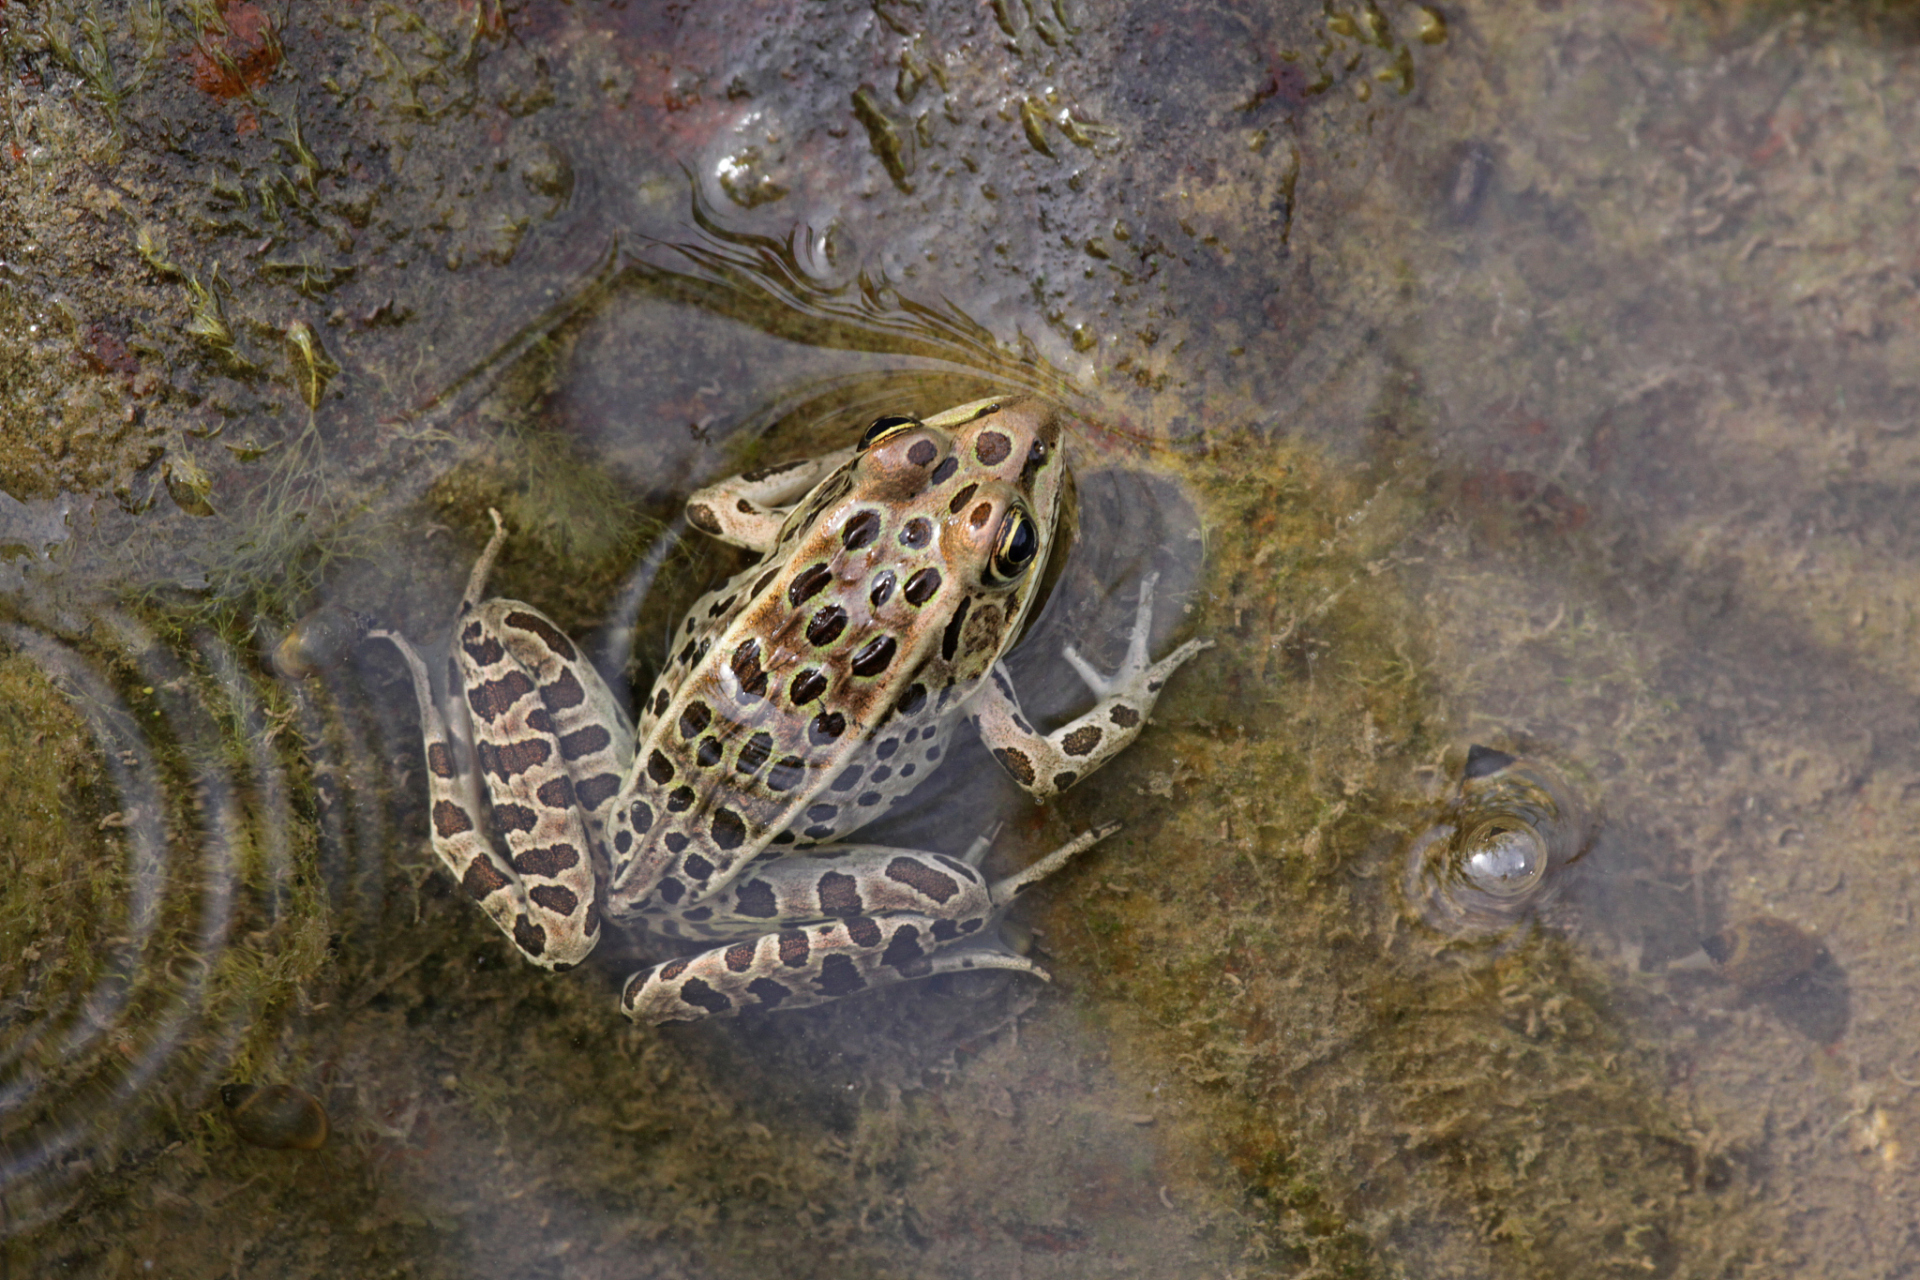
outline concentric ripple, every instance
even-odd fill
[[[295,821],[296,795],[310,787],[291,770],[286,732],[299,712],[254,672],[245,655],[209,629],[165,636],[124,608],[19,612],[0,625],[0,838],[8,871],[0,916],[0,1184],[9,1232],[25,1229],[62,1208],[76,1179],[108,1169],[125,1153],[157,1148],[179,1136],[205,1097],[238,1066],[263,1067],[281,1019],[326,956],[328,911],[316,876],[312,824]]]

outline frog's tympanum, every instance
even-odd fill
[[[992,966],[1046,975],[999,940],[995,917],[1015,895],[1115,828],[1091,830],[1008,878],[988,883],[978,868],[987,840],[958,857],[844,839],[895,806],[939,764],[960,721],[972,723],[1002,767],[1037,799],[1046,799],[1104,764],[1138,735],[1168,676],[1209,643],[1191,640],[1157,663],[1146,661],[1153,578],[1143,580],[1127,656],[1115,677],[1102,677],[1069,648],[1066,656],[1097,697],[1086,714],[1045,735],[1026,720],[1001,660],[1023,629],[1054,545],[1064,486],[1063,411],[1034,400],[979,401],[928,418],[880,417],[854,448],[746,474],[693,494],[687,518],[705,533],[760,553],[760,561],[701,598],[674,631],[669,658],[641,709],[637,727],[575,644],[532,606],[482,595],[504,535],[499,528],[475,567],[454,624],[445,695],[435,695],[425,664],[401,636],[382,631],[409,662],[423,720],[434,851],[529,960],[559,971],[583,960],[606,921],[713,948],[660,964],[629,979],[620,998],[627,1016],[649,1024],[814,1004],[889,982]]]

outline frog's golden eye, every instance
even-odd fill
[[[1008,510],[1001,523],[988,567],[988,581],[996,586],[1010,584],[1028,569],[1037,555],[1040,544],[1038,526],[1023,507],[1015,506]]]
[[[867,428],[860,441],[859,448],[863,450],[869,448],[899,431],[922,425],[921,420],[910,415],[890,414],[876,418]]]

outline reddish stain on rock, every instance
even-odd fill
[[[104,324],[97,323],[88,327],[82,337],[80,351],[83,361],[96,372],[105,373],[110,372],[130,377],[138,373],[140,368],[139,361],[133,355],[120,335]]]
[[[205,30],[188,55],[194,87],[221,100],[235,98],[263,85],[282,60],[282,46],[264,9],[245,0],[225,6],[222,15],[227,31]]]

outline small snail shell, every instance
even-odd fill
[[[1415,837],[1408,850],[1404,888],[1410,905],[1434,928],[1456,936],[1481,937],[1500,934],[1535,914],[1557,891],[1556,872],[1587,852],[1599,825],[1581,795],[1560,771],[1540,760],[1476,745],[1469,749],[1458,793],[1443,806],[1437,821]]]
[[[1760,992],[1779,987],[1811,971],[1827,957],[1821,942],[1786,920],[1770,916],[1761,916],[1741,921],[1702,941],[1701,945],[1722,978],[1746,992]]]
[[[272,1149],[314,1150],[326,1143],[330,1130],[327,1113],[316,1098],[304,1091],[286,1084],[259,1086],[244,1084],[229,1084],[220,1089],[220,1096],[229,1113],[229,1118],[237,1134],[251,1144]]]

